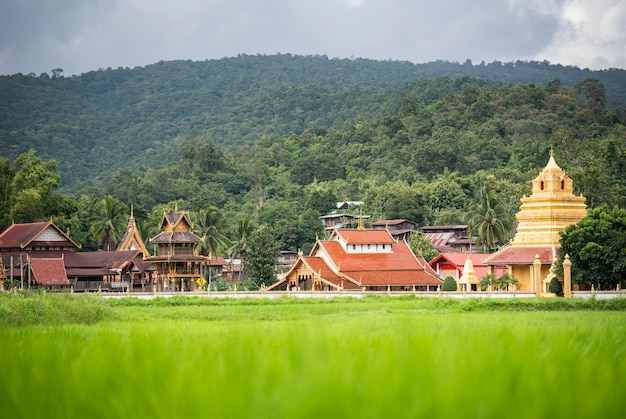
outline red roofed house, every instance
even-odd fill
[[[0,249],[4,266],[9,269],[7,277],[22,281],[25,287],[34,288],[44,287],[52,289],[73,286],[76,291],[93,290],[125,289],[126,280],[131,277],[134,271],[145,270],[147,266],[143,261],[140,249],[108,252],[74,252],[81,247],[51,221],[31,223],[13,224],[0,235]]]
[[[486,275],[490,273],[490,268],[483,261],[490,254],[476,254],[460,253],[441,253],[429,262],[429,265],[438,273],[440,278],[444,279],[449,276],[453,278],[458,282],[461,277],[468,258],[471,260],[478,282]],[[507,271],[506,266],[503,265],[495,267],[495,273],[497,279]],[[477,291],[477,284],[471,284],[471,291]]]
[[[0,234],[0,250],[5,268],[8,268],[7,278],[11,278],[22,281],[25,287],[46,287],[50,288],[69,287],[70,283],[68,278],[63,259],[64,253],[81,247],[50,221],[21,224],[13,224]]]
[[[300,256],[290,270],[277,282],[269,287],[268,290],[307,290],[323,291],[352,290],[382,291],[391,290],[436,290],[442,282],[435,271],[428,265],[424,259],[413,254],[406,242],[395,240],[387,230],[366,230],[361,227],[357,229],[348,229],[334,230],[328,240],[317,240],[309,256]]]

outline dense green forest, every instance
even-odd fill
[[[177,161],[180,149],[190,141],[212,142],[218,149],[227,150],[244,144],[252,145],[263,136],[301,134],[307,129],[318,127],[341,129],[346,122],[358,123],[398,115],[406,94],[412,94],[418,103],[429,104],[458,89],[459,84],[414,84],[443,77],[456,80],[468,77],[517,85],[532,83],[542,88],[557,77],[563,86],[571,89],[588,78],[595,78],[606,88],[606,108],[613,110],[626,108],[626,71],[617,69],[594,71],[539,62],[483,63],[474,66],[470,61],[462,64],[442,61],[424,64],[394,61],[330,59],[324,56],[260,55],[241,56],[201,62],[183,61],[162,62],[144,67],[99,70],[72,77],[63,77],[62,69],[53,69],[50,74],[0,76],[0,144],[3,156],[12,159],[34,147],[42,158],[57,160],[62,178],[60,190],[75,193],[87,186],[103,186],[120,168],[141,174],[152,168]]]
[[[333,209],[336,201],[363,200],[363,211],[376,219],[408,218],[423,225],[466,223],[483,198],[498,202],[502,218],[510,220],[518,210],[521,196],[530,193],[530,182],[546,164],[552,147],[558,162],[574,180],[576,191],[586,196],[588,206],[616,205],[626,209],[626,72],[619,70],[595,72],[540,63],[495,63],[477,66],[442,62],[420,65],[388,61],[344,60],[284,55],[276,56],[248,56],[203,62],[165,62],[142,68],[97,71],[66,79],[57,69],[51,76],[19,75],[0,77],[0,159],[1,225],[52,218],[86,249],[111,247],[123,232],[132,206],[144,237],[153,237],[164,210],[177,207],[191,212],[207,254],[243,254],[254,227],[267,224],[282,249],[309,250],[316,237],[325,234],[319,217]]]

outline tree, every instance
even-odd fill
[[[605,93],[605,88],[596,78],[588,78],[577,84],[576,87],[585,97],[585,102],[587,107],[595,117],[605,111],[606,102]]]
[[[211,206],[209,208],[199,211],[195,218],[195,224],[194,229],[203,241],[198,244],[197,251],[202,255],[208,256],[211,258],[221,251],[227,248],[228,239],[221,232],[224,224],[223,219],[223,215],[218,208]]]
[[[271,228],[268,225],[264,224],[253,232],[249,239],[247,257],[245,269],[248,281],[255,287],[261,287],[261,285],[270,285],[276,281],[276,262],[279,251],[278,244],[274,238]]]
[[[553,294],[560,295],[562,292],[562,286],[560,282],[557,277],[553,277],[550,282],[549,285],[548,289],[550,293],[555,293]]]
[[[246,256],[248,249],[248,239],[253,231],[254,227],[250,220],[244,216],[237,223],[232,233],[232,237],[231,241],[232,245],[228,251],[231,258],[232,259],[236,257],[241,260],[242,273],[244,270],[244,259]]]
[[[34,222],[52,214],[53,190],[60,186],[60,176],[57,171],[57,163],[53,160],[45,162],[35,155],[34,148],[16,158],[13,169],[14,176],[10,180],[10,199],[11,204],[10,217],[16,222]]]
[[[466,221],[468,225],[468,232],[470,236],[477,235],[477,246],[482,247],[485,252],[495,249],[497,243],[504,244],[509,237],[514,224],[514,219],[505,206],[499,200],[492,188],[485,184],[481,184],[478,190],[475,202],[470,203],[467,207],[467,214]]]
[[[457,291],[457,284],[453,277],[449,276],[447,276],[444,280],[442,286],[442,291]]]
[[[481,290],[482,291],[486,291],[492,283],[493,281],[493,275],[489,274],[485,274],[480,280],[478,285]]]
[[[569,255],[572,265],[572,283],[578,284],[588,287],[592,286],[600,290],[610,290],[615,289],[617,285],[626,275],[626,210],[616,207],[609,209],[606,205],[588,210],[587,216],[574,225],[567,226],[561,234],[559,253],[559,259],[563,262],[565,255]]]
[[[501,291],[505,291],[509,290],[509,287],[513,285],[516,286],[519,284],[519,281],[511,276],[508,272],[504,272],[502,276],[498,278],[491,283],[496,289]]]
[[[409,245],[411,249],[415,255],[421,255],[426,261],[430,261],[440,254],[440,252],[436,250],[432,242],[425,237],[423,233],[417,232],[412,232],[410,236],[410,241]]]
[[[96,213],[89,218],[90,230],[97,244],[101,246],[103,250],[108,251],[115,250],[116,246],[124,231],[127,225],[126,215],[126,208],[122,203],[111,196],[108,195],[97,203]]]

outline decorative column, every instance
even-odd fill
[[[536,297],[540,297],[541,295],[541,262],[537,253],[535,257],[533,264],[534,281],[535,287],[535,291]]]
[[[564,290],[563,288],[565,298],[571,298],[571,263],[569,255],[565,255],[563,263],[564,281]]]

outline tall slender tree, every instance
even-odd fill
[[[196,216],[195,228],[196,232],[201,238],[202,242],[198,244],[197,250],[201,254],[211,258],[221,251],[228,247],[229,241],[222,231],[224,224],[223,214],[217,207],[212,206],[200,211]]]
[[[125,230],[127,223],[126,217],[127,211],[125,207],[122,203],[111,196],[108,195],[98,202],[95,214],[89,217],[88,221],[90,225],[90,231],[93,235],[94,241],[106,251],[110,251],[115,250],[117,243]]]
[[[244,273],[244,259],[248,249],[248,240],[254,229],[252,222],[246,217],[242,217],[236,225],[233,232],[232,246],[229,250],[229,252],[231,259],[238,257],[241,261],[241,272]]]
[[[504,244],[510,236],[512,230],[514,225],[514,218],[503,203],[500,202],[494,190],[489,186],[485,184],[481,184],[478,189],[475,202],[470,203],[467,207],[466,221],[468,225],[468,232],[469,236],[478,235],[476,245],[482,248],[485,253],[495,249],[497,244]]]
[[[257,288],[263,285],[270,285],[276,281],[276,258],[279,253],[279,247],[278,243],[274,238],[271,228],[267,224],[263,224],[250,235],[247,262],[245,269],[249,284]]]

